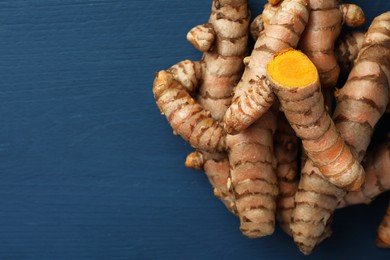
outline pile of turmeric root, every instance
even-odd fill
[[[302,253],[310,254],[315,247],[332,233],[330,222],[335,209],[359,203],[370,203],[376,196],[390,189],[390,138],[367,151],[377,124],[389,110],[390,54],[390,11],[376,17],[368,27],[368,31],[354,31],[344,36],[340,36],[343,26],[358,27],[365,23],[365,14],[359,6],[334,0],[269,0],[260,15],[251,18],[247,0],[213,0],[209,21],[190,30],[186,37],[203,55],[200,61],[185,60],[157,73],[153,86],[154,97],[161,113],[165,115],[175,134],[180,136],[196,150],[187,156],[185,165],[195,169],[204,170],[213,188],[214,193],[226,206],[228,210],[239,218],[241,232],[251,239],[273,234],[276,221],[284,231],[292,237]],[[383,247],[390,247],[390,205],[377,232],[377,245]],[[251,36],[254,43],[253,48],[249,46]],[[345,80],[340,86],[343,76]]]

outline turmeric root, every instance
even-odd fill
[[[298,189],[295,195],[295,208],[293,209],[290,227],[294,241],[298,246],[301,252],[306,255],[310,254],[316,245],[317,245],[331,234],[330,225],[333,213],[337,206],[339,199],[343,197],[346,193],[346,191],[337,187],[325,179],[317,167],[314,166],[312,161],[309,158],[301,171],[301,177],[299,183]]]
[[[228,186],[228,180],[230,176],[230,172],[229,163],[226,153],[212,153],[202,152],[198,150],[193,152],[188,155],[185,162],[185,166],[191,168],[198,170],[204,170],[205,173],[209,180],[209,181],[213,188],[213,194],[222,201],[228,210],[234,214],[236,214],[235,203],[233,194],[229,191]]]
[[[276,5],[274,6],[267,2],[264,6],[262,13],[257,16],[253,21],[250,26],[250,32],[252,37],[255,41],[259,38],[260,34],[264,29],[266,25],[270,23],[270,21],[277,11],[281,6],[282,5]]]
[[[165,71],[160,71],[155,78],[153,90],[157,104],[160,110],[167,118],[175,132],[180,135],[195,148],[207,151],[223,151],[226,146],[226,134],[221,126],[217,122],[213,120],[209,112],[203,109],[189,94],[178,81],[173,78],[172,74]]]
[[[273,137],[276,127],[276,117],[274,109],[270,109],[262,118],[257,121],[250,127],[236,135],[228,135],[227,140],[230,168],[231,181],[229,183],[235,199],[237,214],[240,220],[240,229],[244,235],[251,238],[260,237],[272,234],[274,230],[276,202],[275,202],[278,191],[275,169],[275,160],[273,150]]]
[[[260,34],[264,29],[264,23],[262,14],[261,14],[256,17],[255,18],[250,25],[250,33],[252,37],[252,39],[256,41]]]
[[[356,190],[361,186],[364,180],[364,171],[362,167],[356,160],[336,129],[333,122],[325,108],[317,71],[313,63],[302,52],[291,49],[275,54],[274,59],[267,65],[267,77],[273,87],[274,92],[278,96],[282,109],[295,132],[302,140],[303,147],[314,164],[329,181],[339,187],[349,190]]]
[[[340,66],[341,72],[346,74],[349,73],[360,50],[363,44],[364,38],[364,32],[360,31],[355,31],[348,34],[343,37],[336,42],[335,52],[336,54],[337,60]]]
[[[206,26],[201,25],[192,29],[187,35],[187,39],[199,50],[205,53],[201,62],[203,66],[202,76],[202,82],[199,89],[197,100],[202,107],[211,113],[214,120],[220,122],[227,108],[228,104],[230,104],[232,88],[238,81],[243,68],[242,57],[246,54],[248,37],[247,30],[250,17],[246,1],[237,1],[230,3],[227,1],[214,1],[209,22]],[[197,154],[202,156],[204,166],[204,170],[213,188],[214,195],[220,199],[231,212],[235,213],[235,208],[234,197],[227,187],[227,182],[230,175],[229,163],[226,152],[209,154],[211,153],[198,151]],[[186,166],[191,168],[191,155],[186,161]],[[221,66],[220,62],[227,62]],[[231,10],[238,7],[237,11]],[[223,28],[228,25],[230,28]]]
[[[347,181],[344,180],[340,186],[355,189],[362,184],[363,172],[360,165],[356,162],[351,153],[347,148],[338,134],[333,123],[324,107],[322,95],[320,91],[318,75],[315,67],[305,55],[295,50],[288,50],[277,55],[267,66],[268,77],[281,104],[283,110],[292,127],[302,139],[303,146],[309,158],[303,168],[298,191],[295,196],[296,207],[293,212],[291,227],[294,240],[304,254],[309,254],[320,239],[324,239],[324,230],[328,226],[331,215],[327,214],[328,210],[336,207],[338,201],[334,199],[334,194],[345,195],[344,191],[332,185],[323,178],[321,172],[326,176],[323,169],[332,169],[329,164],[339,161],[331,172],[330,181],[334,178],[334,173],[341,175],[345,172],[351,171],[351,165],[357,165],[357,177]],[[344,153],[348,159],[338,159],[339,155]],[[323,151],[332,159],[322,155]],[[321,201],[320,207],[315,201]],[[317,165],[321,171],[317,170]],[[322,160],[326,160],[324,164]]]
[[[319,89],[319,79],[314,66],[304,54],[294,50],[284,51],[270,62],[267,68],[268,76],[281,104],[283,110],[293,129],[302,139],[308,158],[302,171],[298,189],[295,195],[295,208],[293,212],[290,226],[294,240],[304,254],[310,254],[314,247],[331,233],[329,225],[332,214],[328,214],[330,209],[335,209],[338,202],[335,198],[344,196],[346,192],[327,181],[312,161],[314,149],[314,157],[318,163],[322,149],[327,150],[336,144],[343,150],[348,148],[343,144],[339,146],[338,142],[342,142],[323,104],[322,95]],[[360,169],[357,180],[351,181],[360,183],[364,172]],[[354,161],[352,154],[347,150],[350,161]],[[345,167],[340,163],[334,172]],[[291,87],[286,89],[276,84],[281,84]],[[337,159],[328,160],[328,163],[334,163]],[[346,166],[350,167],[351,163],[347,161]],[[360,165],[354,162],[359,170]],[[343,153],[335,152],[336,156]],[[322,124],[327,120],[328,124]],[[319,136],[313,136],[316,132]]]
[[[386,248],[390,248],[390,202],[389,205],[386,210],[385,214],[378,228],[377,233],[377,246],[379,247]]]
[[[265,25],[269,24],[273,17],[281,7],[280,1],[279,0],[277,4],[275,0],[275,3],[271,3],[269,2],[264,5],[263,11],[261,15],[263,18],[264,25]]]
[[[235,198],[228,188],[228,180],[230,176],[230,168],[228,158],[224,158],[218,162],[216,159],[210,159],[206,161],[204,166],[204,170],[213,188],[213,192],[215,196],[221,200],[225,205],[228,210],[234,214],[238,214],[237,213],[235,202]]]
[[[308,7],[308,0],[285,0],[264,30],[260,37],[256,41],[254,49],[249,57],[245,58],[244,62],[246,66],[245,70],[241,79],[235,88],[233,100],[224,117],[224,126],[226,131],[231,134],[237,133],[248,127],[265,113],[273,103],[275,97],[266,81],[266,65],[272,58],[273,54],[284,49],[296,46],[299,40],[301,34],[304,29],[309,16]]]
[[[283,113],[279,113],[278,118],[276,131],[274,137],[274,151],[277,162],[276,174],[278,183],[279,193],[277,200],[277,218],[280,226],[287,234],[291,235],[290,224],[292,211],[294,207],[294,198],[298,185],[297,171],[298,165],[297,161],[298,155],[298,139],[294,131],[289,124]]]
[[[359,26],[363,24],[365,20],[364,13],[358,6],[351,4],[340,4],[338,0],[328,0],[326,1],[310,0],[310,5],[311,9],[309,21],[299,43],[298,48],[304,52],[312,61],[318,69],[322,87],[335,87],[339,76],[340,70],[337,60],[334,53],[334,44],[340,33],[343,23],[349,26]]]
[[[356,204],[368,204],[372,202],[376,196],[390,189],[390,138],[386,143],[381,145],[366,156],[366,158],[363,164],[366,172],[366,181],[363,185],[361,189],[357,191],[348,193],[339,204],[339,208],[348,206]]]
[[[337,105],[333,116],[335,124],[346,142],[352,148],[356,157],[359,161],[363,159],[366,150],[370,142],[374,128],[380,118],[384,113],[389,101],[390,61],[390,46],[389,42],[390,36],[390,11],[375,18],[369,28],[354,66],[350,73],[346,84],[336,93]]]

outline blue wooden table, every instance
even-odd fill
[[[159,113],[151,92],[154,73],[184,59],[198,60],[201,55],[185,39],[186,32],[194,26],[207,21],[211,1],[112,0],[2,0],[0,6],[0,259],[258,259],[299,259],[303,257],[291,240],[278,228],[273,236],[249,241],[238,230],[238,222],[213,195],[207,179],[203,173],[185,168],[183,164],[186,154],[192,150],[181,138],[173,136],[171,128]],[[323,243],[312,255],[312,259],[328,259],[337,255],[344,259],[372,257],[379,259],[390,259],[390,250],[377,249],[375,245],[375,232],[390,197],[386,194],[381,196],[371,206],[359,206],[337,211],[333,225],[334,235]],[[383,11],[390,10],[388,1],[361,1],[353,1],[365,7],[369,20]],[[250,2],[254,16],[259,13],[265,1]]]

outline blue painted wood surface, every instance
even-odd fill
[[[5,0],[0,2],[0,209],[0,259],[252,259],[303,258],[294,244],[284,233],[277,229],[274,235],[262,239],[250,240],[242,236],[238,229],[238,222],[212,194],[209,183],[203,173],[186,169],[183,164],[186,154],[192,150],[182,139],[174,136],[164,117],[160,115],[154,102],[151,90],[154,73],[184,59],[198,60],[201,56],[184,38],[190,28],[207,20],[210,8],[210,0],[192,1],[164,0]],[[312,255],[312,259],[326,259],[337,256],[346,259],[351,257],[389,259],[390,251],[376,248],[375,243],[376,228],[386,207],[388,195],[382,195],[371,206],[359,206],[338,211],[335,216],[333,236],[322,244]],[[361,1],[353,1],[364,6],[369,19],[390,8],[387,1]],[[259,13],[265,1],[250,1],[253,14]]]

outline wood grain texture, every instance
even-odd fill
[[[279,229],[273,236],[257,240],[248,240],[238,231],[238,222],[213,195],[207,180],[203,173],[186,169],[183,164],[190,147],[172,133],[166,121],[159,113],[152,95],[153,73],[184,59],[199,59],[200,55],[185,39],[186,32],[195,25],[205,22],[209,14],[211,1],[114,0],[5,0],[0,2],[0,253],[0,259],[213,259],[232,258],[249,259],[302,258],[294,244]],[[335,218],[334,236],[312,255],[326,259],[336,254],[341,257],[360,256],[390,257],[390,251],[380,250],[375,247],[375,231],[386,206],[386,198],[379,198],[372,206],[341,210]],[[366,1],[354,1],[367,6],[370,17],[389,7],[386,1]],[[250,1],[254,16],[258,14],[265,1]]]

